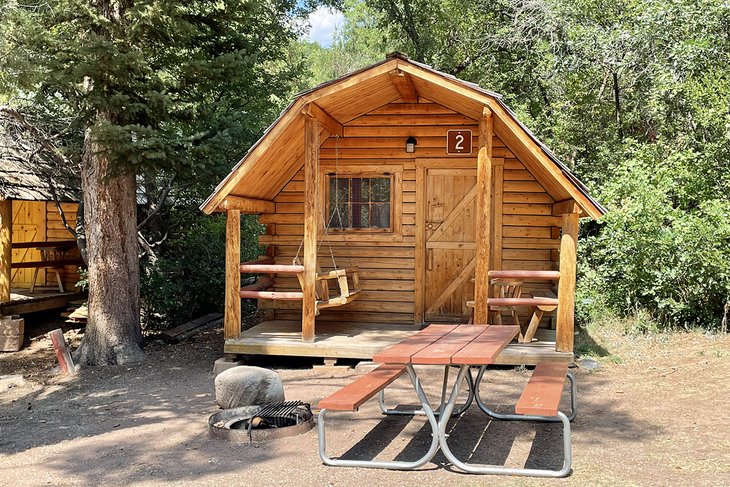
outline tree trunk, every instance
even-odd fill
[[[92,128],[86,130],[82,163],[82,176],[84,211],[88,264],[88,322],[83,340],[75,356],[77,363],[91,365],[119,364],[139,360],[143,357],[139,301],[139,269],[137,244],[136,183],[134,174],[109,175],[109,161],[99,145],[94,139],[94,132]]]

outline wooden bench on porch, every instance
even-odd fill
[[[531,293],[523,293],[522,288],[525,280],[542,281],[560,281],[560,271],[495,270],[487,272],[493,292],[493,297],[486,298],[490,313],[494,312],[493,323],[502,325],[501,312],[507,310],[511,312],[515,324],[521,327],[518,339],[519,343],[530,343],[534,338],[544,314],[555,311],[558,307],[558,296],[551,290],[536,290]],[[516,311],[516,307],[534,307],[529,323],[523,326],[520,322]],[[476,301],[467,301],[467,306],[473,309]]]
[[[40,269],[52,270],[56,275],[56,280],[59,292],[65,292],[61,273],[66,265],[84,265],[83,261],[79,255],[74,255],[74,249],[78,249],[76,240],[64,240],[60,241],[33,242],[16,242],[12,243],[12,248],[17,249],[35,249],[40,251],[41,255],[41,259],[36,261],[29,261],[14,263],[10,264],[13,269],[34,269],[33,275],[30,288],[30,293],[34,292]]]

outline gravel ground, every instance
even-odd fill
[[[145,362],[133,365],[83,369],[76,378],[53,375],[54,358],[48,339],[41,337],[20,353],[0,355],[0,374],[23,374],[26,383],[9,388],[0,381],[0,469],[4,485],[22,486],[53,485],[257,485],[344,486],[469,485],[730,485],[730,426],[727,422],[730,356],[730,338],[691,333],[629,337],[618,335],[593,338],[611,344],[597,371],[577,370],[580,410],[573,427],[574,453],[573,474],[566,479],[552,480],[466,475],[452,468],[441,454],[416,472],[325,467],[318,458],[316,429],[296,437],[244,445],[227,443],[207,436],[207,418],[216,411],[211,363],[222,354],[222,331],[213,329],[178,345],[150,344]],[[473,409],[449,425],[454,452],[473,461],[516,466],[559,468],[561,457],[560,425],[492,422]],[[333,454],[409,460],[420,457],[430,442],[428,426],[422,418],[380,416],[376,401],[369,402],[355,414],[331,414],[327,450]],[[254,363],[277,369],[283,379],[287,398],[313,403],[352,380],[354,369],[312,369],[312,361],[266,360]],[[489,373],[483,396],[487,402],[506,411],[517,399],[530,371],[503,368]],[[414,394],[405,376],[388,389],[388,403],[413,403]],[[438,370],[424,373],[439,383]]]

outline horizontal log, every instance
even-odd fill
[[[304,272],[304,266],[302,265],[269,264],[242,264],[240,267],[240,273],[262,273],[293,274],[299,274]]]
[[[60,240],[58,241],[34,242],[12,242],[11,246],[13,249],[42,248],[73,248],[78,246],[76,240]]]
[[[536,280],[558,280],[560,277],[560,271],[546,271],[524,270],[493,270],[488,272],[489,278],[502,279],[513,279]]]
[[[503,248],[508,249],[558,249],[560,246],[560,239],[534,238],[509,238],[505,237],[503,240]]]
[[[353,137],[406,137],[410,136],[421,137],[436,137],[441,136],[446,137],[446,132],[447,128],[444,126],[424,126],[414,127],[401,125],[401,126],[384,127],[380,126],[349,126],[345,125],[344,132],[346,138]],[[471,129],[474,135],[478,133],[478,125],[457,125],[461,129]]]
[[[257,299],[279,300],[288,301],[303,300],[303,294],[301,291],[297,292],[266,291],[250,291],[242,289],[240,292],[240,298]]]
[[[433,103],[391,103],[371,111],[370,114],[383,115],[430,115],[437,114],[448,115],[457,114],[457,112],[443,106]]]
[[[62,267],[68,265],[84,265],[83,261],[80,257],[75,259],[52,260],[38,261],[31,261],[16,263],[11,263],[11,269],[43,268]]]
[[[416,126],[470,126],[474,124],[474,120],[458,114],[441,114],[425,117],[421,116],[397,115],[365,115],[351,121],[346,124],[347,127],[362,126],[374,126],[389,127],[398,125],[411,127]]]
[[[552,204],[553,200],[548,193],[505,193],[502,196],[502,201],[505,203],[525,203]]]
[[[272,213],[275,211],[275,206],[273,201],[263,200],[236,196],[228,195],[215,210],[218,211],[238,210],[243,213],[249,214]]]
[[[503,225],[508,226],[544,227],[560,226],[562,222],[561,217],[548,216],[544,215],[521,215],[503,214]]]
[[[531,298],[489,298],[487,301],[490,306],[558,306],[558,299],[545,297],[533,297]]]

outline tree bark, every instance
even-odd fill
[[[120,364],[139,360],[143,357],[139,307],[139,268],[137,242],[136,182],[134,174],[109,174],[109,161],[101,146],[95,141],[93,128],[88,128],[85,135],[82,174],[84,209],[84,222],[86,237],[88,265],[88,322],[83,340],[75,356],[76,363],[91,365]]]

